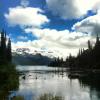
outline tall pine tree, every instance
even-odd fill
[[[4,64],[8,64],[7,63],[12,61],[12,57],[11,48],[11,42],[10,38],[9,38],[7,46],[6,43],[6,39],[7,41],[6,36],[6,32],[5,34],[4,29],[1,33],[0,40],[0,65]]]
[[[12,57],[11,48],[11,42],[10,38],[9,38],[7,46],[7,61],[10,62],[12,61]]]
[[[4,30],[1,32],[1,64],[3,64],[7,63],[6,54],[6,36]]]

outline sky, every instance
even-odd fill
[[[71,53],[72,55],[76,55],[80,48],[87,48],[87,42],[89,39],[93,43],[94,43],[96,35],[100,33],[100,19],[99,21],[100,15],[100,0],[1,0],[0,3],[0,31],[4,28],[8,36],[11,38],[12,42],[12,49],[14,50],[18,48],[28,48],[32,51],[37,50],[43,50],[49,52],[53,52],[55,57],[56,56],[65,57],[69,55]]]

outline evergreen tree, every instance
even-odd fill
[[[97,34],[95,46],[94,48],[97,49],[95,48],[100,48],[100,43],[98,34]]]
[[[6,32],[5,34],[4,29],[1,33],[0,40],[0,65],[5,64],[12,61],[12,57],[11,48],[11,40],[9,38],[8,43],[6,46],[6,39],[7,41],[6,36]]]
[[[12,61],[12,57],[11,48],[11,41],[9,37],[7,48],[7,61],[10,62]]]
[[[1,51],[1,38],[0,39],[0,65],[1,63],[1,59],[2,57],[1,54],[2,56]],[[1,36],[1,35],[0,33],[0,38]]]
[[[89,40],[87,43],[88,43],[88,49],[84,50],[84,47],[83,49],[79,49],[79,51],[76,57],[75,57],[70,54],[67,58],[65,62],[61,59],[57,58],[55,62],[54,60],[52,64],[55,66],[60,66],[64,65],[64,66],[68,67],[73,70],[75,69],[78,70],[79,69],[80,70],[95,69],[100,69],[100,42],[98,34],[97,33],[96,42],[94,46],[93,48]]]
[[[88,49],[91,50],[92,50],[92,46],[90,40],[88,40]]]
[[[1,33],[1,62],[0,63],[3,64],[7,62],[6,55],[6,36],[4,32],[4,29]]]

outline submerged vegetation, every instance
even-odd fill
[[[16,96],[11,99],[12,100],[24,100],[24,97],[20,96]]]
[[[48,93],[41,95],[36,99],[39,100],[63,100],[65,99],[61,96],[54,95],[52,94],[46,94]],[[12,100],[25,100],[23,96],[16,96],[11,99]]]
[[[38,100],[64,100],[62,96],[58,96],[50,94],[44,94],[40,96]]]
[[[96,42],[93,48],[90,41],[88,41],[88,49],[84,50],[85,49],[80,49],[79,52],[76,57],[75,57],[70,54],[69,57],[68,56],[65,62],[63,59],[58,58],[56,59],[48,65],[50,66],[66,67],[70,69],[68,75],[69,78],[78,78],[80,83],[84,83],[84,85],[88,85],[92,88],[97,87],[95,88],[100,89],[98,82],[99,84],[100,82],[99,78],[100,76],[100,69],[99,71],[98,71],[100,64],[100,43],[98,35],[97,34]],[[16,66],[12,64],[12,60],[11,45],[11,40],[6,38],[6,34],[3,30],[1,33],[0,46],[0,100],[8,100],[9,97],[8,96],[13,90],[17,90],[19,86],[19,77],[15,67]],[[54,95],[52,94],[46,94],[48,93],[41,95],[36,99],[39,100],[63,100],[65,99],[61,96]],[[10,98],[10,100],[25,100],[23,96],[19,96],[15,95]],[[62,68],[62,73],[60,73],[60,72],[59,67],[58,70],[54,72],[57,73],[57,72],[61,74],[62,76],[63,78],[63,74],[64,70]],[[94,72],[92,74],[89,71],[90,71]],[[24,75],[23,79],[25,77]],[[74,75],[73,73],[74,70]],[[75,72],[76,70],[76,74]],[[96,75],[95,73],[96,71]],[[30,74],[29,76],[31,76]],[[36,78],[37,80],[37,77]]]

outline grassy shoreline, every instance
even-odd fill
[[[18,74],[16,70],[16,66],[10,63],[8,64],[0,65],[0,98],[3,98],[1,99],[6,100],[9,94],[9,90],[10,91],[18,89],[19,83],[19,79]]]

